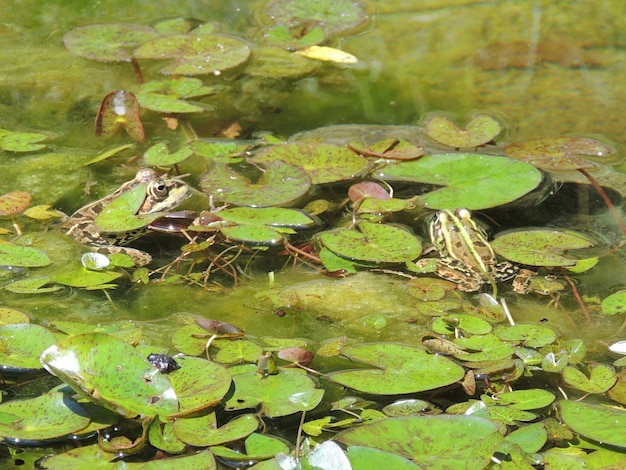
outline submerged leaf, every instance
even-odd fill
[[[425,126],[425,131],[428,136],[434,140],[449,147],[458,148],[470,148],[484,145],[493,140],[501,131],[501,125],[493,118],[484,114],[480,114],[475,116],[469,121],[464,129],[460,129],[457,125],[444,116],[434,115],[427,122]]]

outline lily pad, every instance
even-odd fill
[[[506,392],[498,395],[497,399],[498,403],[507,405],[512,408],[520,410],[529,410],[542,408],[551,404],[556,398],[554,394],[549,391],[541,389],[527,389],[525,390],[518,390],[510,392]]]
[[[505,341],[518,341],[529,347],[538,348],[550,344],[556,340],[557,336],[555,331],[547,327],[542,325],[522,324],[518,324],[513,326],[499,328],[496,333],[499,338]]]
[[[568,266],[576,264],[577,260],[571,254],[567,256],[563,254],[572,250],[591,247],[595,244],[584,235],[573,231],[564,231],[548,229],[536,229],[534,230],[519,230],[498,234],[491,244],[495,251],[500,255],[513,262],[532,266]]]
[[[176,60],[161,69],[161,73],[166,74],[189,75],[196,75],[217,74],[240,65],[247,61],[250,54],[250,49],[242,40],[229,36],[213,34],[171,35],[154,39],[145,43],[134,51],[135,58],[142,59],[174,59]]]
[[[274,0],[268,3],[263,4],[262,13],[262,18],[266,23],[283,24],[291,27],[312,25],[321,27],[327,35],[345,34],[364,24],[368,18],[366,5],[356,0]]]
[[[626,449],[626,410],[622,408],[590,404],[583,402],[560,400],[557,405],[560,416],[563,422],[575,432],[589,439],[605,444],[615,446]]]
[[[315,388],[313,380],[303,373],[292,371],[283,371],[275,375],[261,376],[255,372],[249,372],[234,375],[235,392],[226,402],[225,407],[226,411],[233,411],[254,408],[260,405],[263,415],[270,417],[286,416],[295,413],[312,410],[319,404],[324,394],[324,390]]]
[[[26,210],[30,204],[32,200],[30,193],[26,191],[16,191],[3,194],[0,198],[0,216],[12,216],[20,213]]]
[[[41,267],[49,265],[51,261],[45,253],[35,248],[28,246],[23,246],[11,244],[0,244],[0,265],[19,267]]]
[[[56,337],[47,329],[41,326],[28,323],[24,324],[13,324],[0,326],[0,369],[6,371],[18,371],[26,369],[41,369],[41,364],[39,358],[43,351],[57,342]]]
[[[579,168],[592,168],[596,166],[584,157],[588,156],[597,159],[609,156],[614,153],[613,149],[598,140],[582,137],[561,136],[557,137],[549,137],[510,144],[505,149],[505,153],[512,158],[525,161],[539,168],[546,170],[558,171],[575,170]]]
[[[62,379],[78,393],[126,417],[141,415],[148,417],[174,415],[179,407],[176,394],[166,376],[162,374],[154,367],[133,347],[124,341],[113,336],[100,333],[86,333],[67,338],[45,350],[41,356],[41,362],[48,371]]]
[[[259,426],[259,418],[253,414],[244,414],[236,417],[218,428],[215,413],[211,413],[203,416],[176,420],[174,424],[174,431],[177,437],[182,441],[190,445],[201,447],[218,445],[243,439],[255,431]]]
[[[72,270],[67,270],[53,277],[53,281],[60,284],[72,287],[87,288],[105,285],[121,277],[123,273],[112,271],[95,271],[86,269],[82,266]]]
[[[345,147],[331,144],[315,143],[295,143],[270,146],[257,153],[252,160],[257,163],[267,163],[279,160],[301,168],[309,175],[313,184],[321,184],[341,181],[351,179],[364,172],[369,166],[368,160]]]
[[[261,47],[255,49],[250,62],[246,67],[245,71],[246,75],[268,79],[273,81],[281,79],[288,79],[293,80],[307,76],[312,75],[316,68],[315,62],[284,50],[273,47],[269,47],[265,48]]]
[[[0,148],[6,151],[15,152],[32,152],[40,150],[47,147],[43,144],[38,143],[49,138],[49,136],[43,133],[25,132],[11,132],[4,135],[0,135]]]
[[[231,376],[228,370],[218,364],[200,358],[190,357],[183,357],[175,359],[181,367],[168,375],[169,380],[178,398],[180,408],[176,416],[186,415],[216,405],[227,394],[231,384]]]
[[[136,97],[133,93],[122,90],[117,90],[106,95],[102,100],[96,116],[95,127],[95,132],[97,136],[111,137],[122,127],[132,139],[138,142],[143,141],[145,137],[145,133],[140,116],[140,108]],[[97,158],[98,162],[101,157]]]
[[[290,450],[289,446],[285,442],[278,438],[265,434],[253,433],[248,436],[244,442],[245,448],[245,453],[235,451],[227,447],[219,446],[212,446],[211,451],[216,455],[230,461],[240,461],[263,460],[271,458],[280,453],[288,454]]]
[[[184,146],[175,152],[170,153],[165,143],[160,143],[151,147],[144,153],[143,158],[146,163],[151,166],[160,166],[165,167],[178,164],[186,159],[194,153],[188,146]]]
[[[398,417],[388,418],[361,425],[339,433],[334,439],[349,446],[357,445],[371,447],[405,457],[411,460],[421,468],[434,469],[470,468],[475,469],[486,468],[493,454],[502,442],[502,438],[495,423],[489,420],[474,416],[438,415],[440,416]]]
[[[460,129],[457,125],[445,116],[435,115],[428,119],[425,125],[425,131],[428,136],[435,141],[450,147],[457,148],[471,148],[480,146],[486,144],[494,139],[501,131],[501,125],[493,118],[485,114],[478,114],[470,119],[464,129]]]
[[[432,390],[452,384],[462,379],[465,373],[464,369],[443,356],[430,354],[423,350],[405,345],[390,343],[378,343],[353,346],[342,349],[342,354],[352,360],[361,362],[379,367],[376,369],[363,369],[333,372],[328,375],[329,379],[342,385],[362,392],[383,395],[391,395]]]
[[[42,440],[59,438],[80,431],[89,425],[90,419],[84,409],[74,400],[66,394],[55,390],[37,397],[25,400],[15,400],[0,404],[0,437],[23,440]]]
[[[114,233],[127,232],[139,229],[145,227],[163,215],[160,211],[151,214],[137,215],[138,212],[145,200],[147,192],[147,183],[140,183],[126,191],[109,203],[95,219],[95,224],[100,231],[106,233]]]
[[[153,111],[165,113],[180,113],[201,112],[211,108],[209,105],[202,104],[185,101],[186,98],[200,97],[216,93],[217,88],[203,85],[202,81],[196,78],[184,77],[179,77],[168,80],[158,81],[153,81],[142,84],[140,90],[136,95],[139,102],[142,108],[149,109]]]
[[[446,153],[448,154],[427,155],[417,160],[395,163],[376,171],[375,175],[384,180],[416,182],[444,186],[419,196],[420,201],[430,208],[437,209],[452,209],[463,207],[473,210],[490,208],[512,202],[536,188],[542,180],[542,173],[531,165],[504,157],[467,153]]]
[[[74,54],[88,59],[106,62],[131,62],[132,58],[131,51],[138,46],[152,39],[159,37],[159,33],[150,27],[136,24],[97,24],[79,27],[65,34],[63,40],[67,49]]]
[[[613,315],[622,313],[626,312],[626,290],[621,290],[610,295],[603,299],[601,306],[602,313],[606,315]]]
[[[580,370],[576,367],[570,366],[565,367],[562,373],[564,382],[572,387],[587,393],[603,393],[610,389],[617,381],[617,376],[612,368],[603,364],[590,364],[588,377]]]
[[[278,161],[274,161],[267,164],[261,177],[254,182],[235,171],[227,165],[216,163],[201,177],[200,184],[203,191],[214,197],[216,200],[242,206],[265,207],[286,204],[304,195],[309,189],[311,182],[305,171],[291,164]]]
[[[358,226],[359,230],[349,229],[325,232],[319,236],[323,245],[336,254],[349,259],[374,262],[389,263],[397,263],[406,262],[416,259],[421,253],[421,245],[418,239],[406,230],[395,226],[368,222],[361,222]]]

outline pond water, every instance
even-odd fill
[[[626,139],[622,104],[626,101],[624,7],[620,1],[594,2],[535,1],[491,2],[472,0],[317,1],[318,10],[334,11],[330,16],[281,24],[277,4],[308,4],[304,1],[64,1],[23,0],[0,4],[0,129],[46,134],[45,147],[26,152],[9,146],[4,133],[0,137],[0,194],[27,190],[34,206],[48,205],[69,215],[86,204],[109,195],[144,165],[184,173],[193,195],[176,208],[197,211],[212,208],[215,220],[227,217],[219,209],[224,182],[260,175],[259,168],[266,168],[265,181],[243,182],[253,196],[273,197],[290,188],[286,180],[302,177],[311,188],[274,205],[314,211],[311,201],[328,204],[306,228],[281,223],[276,237],[292,232],[291,244],[275,246],[236,242],[239,233],[205,228],[215,245],[200,250],[185,239],[181,234],[151,234],[132,244],[154,256],[149,268],[115,268],[116,277],[79,281],[80,256],[89,249],[65,235],[59,218],[0,217],[0,235],[5,242],[15,241],[45,253],[51,262],[42,267],[1,266],[0,312],[8,317],[15,308],[61,337],[61,320],[101,326],[120,321],[142,327],[142,343],[172,354],[185,349],[172,347],[171,333],[201,317],[228,322],[245,331],[249,342],[277,352],[272,341],[289,339],[312,352],[326,346],[352,358],[352,365],[335,353],[321,352],[310,367],[324,373],[352,368],[357,361],[389,369],[382,357],[396,364],[405,352],[378,351],[379,361],[358,355],[357,344],[404,344],[423,353],[423,339],[442,338],[485,356],[455,358],[480,379],[492,377],[473,397],[486,408],[494,405],[479,392],[498,395],[510,380],[519,391],[547,388],[561,399],[562,386],[575,398],[593,392],[594,402],[624,404],[626,379],[608,346],[626,336],[624,231],[586,177],[574,170],[555,173],[519,195],[534,191],[535,199],[509,205],[517,196],[497,202],[474,202],[478,193],[494,197],[525,177],[512,168],[476,175],[472,155],[456,160],[460,154],[503,155],[506,143],[559,136],[588,137],[598,166],[591,171],[623,218],[626,168],[620,159]],[[518,295],[499,272],[507,267],[485,253],[481,229],[457,219],[440,233],[438,274],[445,279],[461,275],[481,280],[483,292],[499,293],[506,300],[517,323],[546,327],[559,336],[548,340],[510,339],[500,331],[497,347],[509,351],[489,356],[486,345],[464,344],[460,337],[492,337],[508,322],[501,312],[478,310],[475,292],[447,292],[444,305],[422,301],[436,285],[421,286],[410,282],[435,276],[416,274],[414,257],[394,258],[407,237],[426,248],[430,241],[427,226],[435,210],[470,207],[492,232],[529,227],[579,231],[595,245],[579,251],[558,240],[532,247],[535,259],[562,246],[577,259],[599,258],[597,267],[572,273],[556,269],[560,284],[550,295]],[[193,74],[211,89],[178,98],[202,106],[193,113],[164,113],[147,104],[150,97],[129,61],[90,61],[68,45],[67,33],[87,25],[116,23],[153,26],[163,35],[204,25],[197,42],[217,32],[239,40],[229,55],[245,54],[240,63],[211,74]],[[313,163],[302,164],[309,176],[296,167],[277,184],[259,154],[253,166],[242,161],[259,147],[290,139],[294,145],[311,140],[359,150],[372,180],[404,202],[400,209],[362,211],[347,203],[348,188],[366,172],[357,169],[348,177],[324,180]],[[416,198],[416,180],[384,180],[385,166],[374,160],[396,145],[406,145],[408,154],[423,145],[427,154],[450,154],[451,177],[471,182],[447,204]],[[303,407],[318,419],[331,414],[330,402],[345,396],[342,385],[372,402],[377,411],[397,397],[433,399],[441,409],[469,400],[460,392],[443,393],[457,378],[393,392],[378,392],[339,374],[321,379],[326,396],[319,406]],[[518,468],[562,458],[547,454],[572,438],[555,436],[547,421],[555,415],[547,406],[533,418],[490,414],[502,433],[521,430],[532,420],[550,437],[537,447],[512,439],[521,449],[496,444],[475,457],[478,466],[499,465],[488,460],[494,449],[520,463]],[[102,98],[117,90],[134,91],[141,101],[145,141],[135,142],[121,129],[113,136],[95,136],[94,121]],[[479,144],[446,146],[428,130],[427,121],[437,114],[464,126],[472,116],[487,114],[503,127]],[[335,270],[320,251],[323,246],[336,263],[343,251],[334,249],[331,230],[347,229],[358,218],[361,232],[344,230],[352,239],[371,229],[366,249],[387,255],[381,259],[345,255]],[[317,44],[332,46],[359,58],[354,64],[299,57],[285,52]],[[587,435],[577,428],[593,412],[570,409],[569,401],[558,409],[569,427],[591,441],[603,441],[623,450],[626,441],[605,439],[602,428]],[[141,161],[148,149],[165,142],[170,152],[187,147],[191,157],[155,165]],[[160,73],[167,61],[139,59],[145,83],[173,77]],[[296,420],[269,420],[269,431],[296,444]],[[10,379],[9,398],[38,395],[43,389],[24,391],[21,380]],[[30,464],[53,448],[46,443],[18,454]],[[601,362],[610,372],[606,388],[592,375]],[[423,194],[444,183],[435,178],[418,181]],[[396,453],[408,458],[398,468],[418,462],[412,449]],[[351,435],[339,439],[346,445],[373,445]],[[488,324],[464,326],[461,311]],[[376,143],[390,136],[407,142],[376,147]],[[571,266],[568,261],[524,264],[535,266]],[[228,421],[229,408],[218,407],[220,425]],[[588,353],[585,361],[573,357],[581,343]],[[16,462],[14,449],[4,451],[6,462]],[[215,147],[231,141],[241,146],[235,150]],[[373,232],[381,224],[390,230],[384,236]],[[171,83],[151,92],[172,93]],[[244,353],[236,362],[257,363]],[[331,438],[329,425],[317,442]],[[370,468],[354,457],[353,468]],[[225,160],[240,173],[227,173]],[[472,437],[459,435],[460,448]],[[103,34],[96,42],[117,41]],[[585,385],[575,373],[589,376]],[[589,153],[576,146],[572,154]],[[112,156],[93,161],[109,150]],[[601,303],[613,294],[614,304]],[[336,153],[328,160],[344,162]]]

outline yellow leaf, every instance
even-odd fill
[[[296,51],[295,53],[311,59],[347,64],[354,64],[358,62],[358,59],[353,55],[335,48],[323,46],[310,46],[310,47]]]

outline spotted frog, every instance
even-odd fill
[[[101,233],[95,223],[96,217],[113,201],[128,191],[143,183],[147,184],[145,198],[136,215],[152,214],[173,209],[185,200],[190,194],[189,186],[181,179],[165,175],[161,176],[154,169],[144,168],[138,171],[134,179],[123,184],[116,191],[101,199],[86,205],[78,210],[66,221],[67,233],[80,242],[91,246],[93,250],[104,254],[125,253],[132,257],[138,267],[148,264],[151,260],[151,255],[137,249],[120,246],[130,242],[144,234],[148,230],[148,226],[130,232],[114,233]]]
[[[454,211],[446,210],[441,210],[436,213],[429,225],[429,234],[433,245],[439,256],[435,260],[427,258],[417,261],[418,268],[425,269],[434,261],[436,266],[434,271],[438,276],[458,284],[458,289],[467,292],[471,292],[479,290],[483,284],[491,284],[495,296],[497,292],[496,283],[515,278],[513,282],[513,290],[519,293],[527,293],[530,279],[534,273],[508,262],[498,262],[485,232],[472,218],[469,210],[461,208]]]

